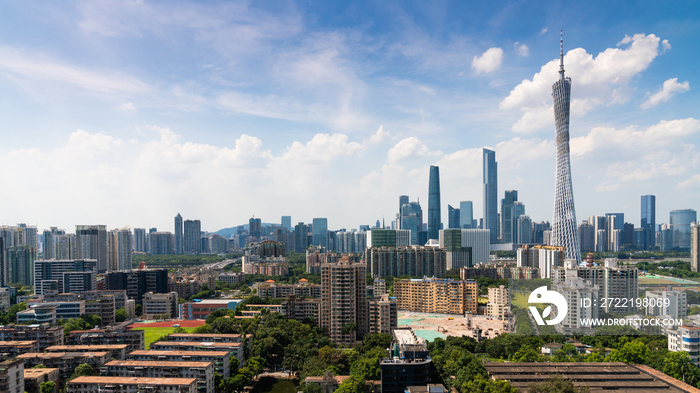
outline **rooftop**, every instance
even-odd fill
[[[0,346],[30,346],[34,345],[38,342],[36,341],[0,341]]]
[[[81,376],[68,382],[68,384],[110,384],[133,385],[189,385],[195,383],[197,379],[191,378],[148,378],[126,377],[116,377],[94,376]]]
[[[138,367],[136,366],[147,367],[174,367],[197,368],[205,368],[213,364],[213,362],[200,362],[178,361],[153,361],[131,360],[114,360],[107,363],[106,362],[106,366],[131,366]]]
[[[102,345],[74,345],[52,346],[45,349],[48,351],[62,351],[69,352],[72,350],[76,351],[93,349],[96,351],[100,349],[117,350],[125,349],[129,346],[126,344],[106,344]]]
[[[237,347],[242,346],[242,343],[214,342],[207,342],[185,341],[161,341],[150,344],[152,349],[155,346],[181,346],[185,347],[192,346],[222,347]]]
[[[571,380],[576,387],[583,386],[588,386],[592,391],[598,389],[625,391],[645,392],[656,391],[660,388],[669,393],[692,392],[696,393],[700,391],[679,381],[678,384],[672,384],[659,376],[651,373],[647,370],[620,362],[580,363],[563,362],[559,363],[545,362],[537,363],[483,363],[492,378],[510,381],[512,386],[521,390],[526,389],[529,384],[544,382],[553,374],[560,374],[564,379]]]
[[[95,357],[104,357],[108,355],[108,352],[45,352],[43,353],[27,353],[19,355],[17,358],[27,359],[36,358],[46,359],[59,358],[67,358],[84,357],[88,358]]]
[[[211,357],[222,356],[226,356],[230,353],[227,351],[207,351],[197,352],[193,353],[193,351],[178,351],[156,350],[136,350],[129,353],[129,355],[136,356],[148,355],[155,356],[204,356]]]
[[[27,379],[33,378],[37,378],[45,374],[48,374],[54,372],[56,372],[60,369],[56,368],[37,368],[39,369],[32,368],[26,369],[25,367],[24,372],[24,378]]]

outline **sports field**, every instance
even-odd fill
[[[176,328],[170,327],[136,327],[131,330],[145,330],[145,348],[146,350],[150,349],[150,344],[159,338],[168,334],[173,333]],[[182,327],[187,333],[192,332],[197,327]]]

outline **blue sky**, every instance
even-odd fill
[[[458,206],[460,200],[474,200],[474,217],[482,216],[481,148],[494,148],[499,165],[499,194],[515,188],[533,221],[551,220],[555,164],[551,85],[558,76],[559,29],[563,27],[566,71],[573,80],[571,134],[572,166],[577,217],[624,211],[627,221],[639,226],[640,194],[657,194],[657,223],[667,222],[670,209],[700,208],[700,171],[698,95],[700,8],[695,2],[603,2],[314,2],[210,2],[100,1],[45,3],[12,1],[0,4],[0,162],[5,171],[0,196],[0,221],[72,228],[76,224],[94,223],[171,230],[173,215],[201,219],[203,229],[211,231],[245,222],[251,215],[276,223],[281,215],[291,215],[293,222],[328,216],[330,229],[357,227],[397,213],[399,194],[420,199],[427,212],[428,165],[440,165],[443,221],[447,222],[447,204]]]

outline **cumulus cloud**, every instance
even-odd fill
[[[688,80],[682,83],[678,83],[678,78],[673,78],[665,81],[662,86],[661,90],[653,94],[649,93],[649,97],[641,106],[642,109],[648,109],[659,104],[660,103],[668,101],[673,95],[684,92],[690,90],[689,84]]]
[[[517,52],[520,56],[527,57],[529,54],[529,48],[527,45],[519,43],[520,42],[514,42],[514,47]]]
[[[498,47],[490,48],[480,56],[474,56],[472,63],[472,68],[478,73],[484,72],[487,73],[492,72],[496,70],[501,67],[503,55],[503,50]]]
[[[689,118],[661,122],[657,124],[641,130],[636,126],[631,126],[620,130],[609,127],[594,127],[587,135],[570,139],[571,156],[576,158],[595,153],[606,154],[613,152],[631,151],[636,152],[645,147],[662,147],[672,145],[677,145],[683,140],[700,132],[700,119]]]
[[[439,155],[443,154],[439,151],[431,151],[425,144],[415,137],[410,137],[400,141],[388,151],[387,156],[390,161],[397,161],[404,158],[412,156],[418,156]]]
[[[380,126],[376,132],[371,136],[367,142],[369,145],[384,143],[389,141],[393,139],[389,132],[384,130],[383,125],[380,125]]]
[[[572,98],[571,109],[572,117],[581,117],[597,106],[619,104],[627,102],[632,90],[628,85],[631,79],[645,70],[659,54],[660,38],[654,35],[637,34],[631,37],[627,36],[618,44],[625,48],[609,48],[595,56],[589,54],[582,48],[577,48],[568,52],[565,57],[566,75],[572,77]],[[558,78],[559,60],[555,59],[542,66],[540,72],[536,73],[533,78],[524,80],[509,93],[499,105],[502,110],[518,110],[523,113],[520,119],[512,125],[512,130],[518,132],[530,132],[545,128],[553,127],[553,115],[544,117],[545,113],[551,113],[551,86]]]

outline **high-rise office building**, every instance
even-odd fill
[[[254,217],[249,219],[249,233],[251,237],[255,238],[256,239],[252,241],[261,241],[262,233],[261,219],[259,218],[254,218]]]
[[[401,215],[402,207],[404,205],[409,203],[409,197],[406,195],[401,195],[399,198],[399,215]]]
[[[516,243],[520,244],[532,244],[532,221],[529,216],[525,215],[519,215],[517,221],[517,229],[515,232],[517,235]]]
[[[93,259],[97,260],[97,265],[98,273],[102,273],[108,270],[108,264],[107,231],[105,225],[76,225],[76,259]]]
[[[620,251],[613,248],[619,248],[622,244],[624,228],[624,213],[606,213],[606,230],[608,238],[607,241],[607,251]],[[620,237],[619,242],[615,243],[615,237],[618,233],[614,230],[619,230]]]
[[[673,247],[683,250],[690,250],[691,224],[697,221],[697,214],[695,210],[691,209],[683,209],[681,210],[674,210],[670,212],[670,223],[673,239]]]
[[[200,220],[185,220],[184,223],[183,249],[183,253],[188,254],[197,254],[201,253],[201,224]]]
[[[148,292],[159,293],[168,293],[168,273],[167,269],[159,269],[157,270],[136,270],[113,272],[108,272],[105,276],[105,284],[107,290],[126,290],[127,295],[130,299],[134,299],[136,303],[141,304],[143,296]]]
[[[497,170],[497,163],[495,159],[495,151],[487,149],[483,149],[483,183],[484,187],[483,196],[484,203],[483,214],[483,229],[490,229],[490,244],[498,243],[498,207]]]
[[[506,190],[504,199],[502,199],[501,208],[501,234],[500,238],[502,243],[511,243],[515,242],[513,235],[514,222],[513,213],[513,206],[516,201],[518,201],[518,194],[517,190]]]
[[[147,243],[146,228],[134,228],[134,251],[138,252],[147,253]]]
[[[329,244],[328,225],[327,218],[313,218],[312,226],[313,238],[313,245],[322,246],[328,248]]]
[[[409,230],[411,233],[410,245],[422,245],[420,241],[423,223],[422,209],[419,202],[407,202],[402,205],[399,219],[400,223],[399,227],[402,229]]]
[[[84,290],[96,290],[96,260],[38,260],[34,262],[34,268],[35,294],[40,295],[46,295],[45,291],[55,287],[58,293],[67,293],[64,283],[64,275],[69,272],[80,273],[86,272],[92,273],[89,277],[90,285],[86,286]]]
[[[448,205],[448,228],[446,229],[457,229],[461,228],[460,215],[460,209],[458,208],[454,208],[450,205]]]
[[[696,222],[695,224],[691,226],[691,270],[698,273],[700,266],[700,223]]]
[[[441,226],[441,212],[440,191],[439,170],[439,166],[430,166],[429,181],[428,217],[428,239],[438,239]]]
[[[563,43],[562,38],[560,53],[560,79],[554,83],[552,89],[554,107],[556,131],[557,154],[554,213],[552,228],[552,245],[565,247],[566,258],[576,260],[578,265],[581,261],[581,256],[578,237],[570,163],[569,138],[570,105],[571,85],[571,78],[565,76],[564,66]]]
[[[655,233],[656,229],[655,216],[655,195],[643,195],[641,198],[641,227],[644,232],[644,240],[643,244],[645,249],[654,249],[655,245]]]
[[[440,231],[439,247],[445,251],[445,270],[458,270],[465,267],[469,267],[473,266],[472,259],[472,248],[463,246],[462,243],[462,229],[448,229]]]
[[[511,209],[511,220],[510,224],[511,226],[510,231],[512,235],[511,239],[513,243],[522,243],[518,236],[518,221],[521,216],[525,215],[525,205],[521,202],[515,201]]]
[[[7,267],[5,259],[5,245],[4,238],[0,236],[0,287],[6,287],[8,283],[7,280],[7,273],[8,275]]]
[[[580,239],[579,242],[581,249],[581,251],[587,253],[591,252],[595,252],[595,231],[594,226],[590,225],[588,221],[583,221],[579,226],[578,230]]]
[[[472,201],[460,201],[460,228],[465,229],[469,229],[473,228],[473,206]]]
[[[182,217],[179,213],[175,216],[174,223],[175,227],[174,230],[174,248],[175,254],[183,254],[183,221]]]
[[[291,216],[282,216],[281,219],[281,226],[288,231],[290,231],[292,230],[291,221]]]
[[[306,249],[308,246],[307,242],[308,226],[302,222],[299,222],[295,227],[294,231],[295,243],[295,252],[302,253],[306,252]]]

